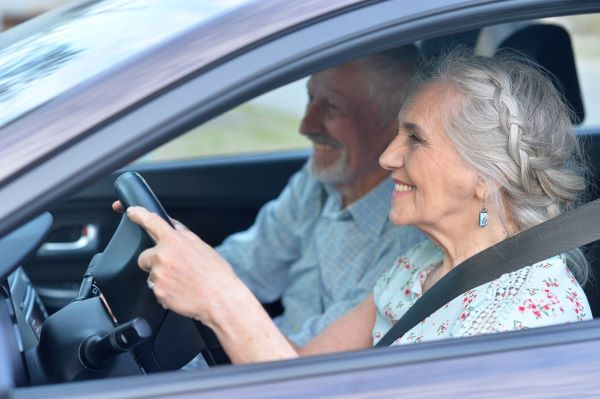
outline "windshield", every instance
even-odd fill
[[[57,96],[61,93],[110,68],[118,63],[176,35],[199,23],[215,17],[224,11],[249,0],[205,0],[201,1],[177,0],[98,0],[82,2],[62,13],[56,21],[43,29],[0,50],[0,127]]]

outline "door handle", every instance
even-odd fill
[[[37,252],[38,257],[78,256],[94,254],[98,252],[100,244],[99,226],[96,224],[88,224],[81,227],[81,236],[74,241],[64,242],[47,242],[42,245]]]

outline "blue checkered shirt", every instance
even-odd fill
[[[246,231],[232,235],[216,250],[232,264],[238,275],[262,302],[271,302],[281,297],[285,312],[274,320],[284,334],[297,345],[304,345],[324,328],[363,300],[371,291],[378,277],[393,264],[395,258],[426,238],[415,228],[394,226],[388,219],[393,182],[387,178],[365,196],[344,209],[338,192],[331,186],[320,183],[312,177],[306,166],[293,176],[279,197],[263,206],[253,226]]]

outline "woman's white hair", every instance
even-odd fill
[[[571,111],[552,81],[552,77],[530,60],[514,53],[501,53],[491,58],[473,56],[459,49],[445,55],[421,71],[417,80],[420,85],[438,81],[448,84],[448,97],[445,122],[445,131],[464,160],[490,186],[486,202],[491,211],[496,211],[506,227],[506,210],[519,231],[527,229],[555,216],[570,208],[585,189],[581,152],[571,124]],[[569,267],[580,283],[585,283],[588,277],[588,263],[579,249],[566,254]]]

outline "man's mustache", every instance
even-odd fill
[[[308,136],[309,139],[316,144],[324,145],[328,145],[338,149],[342,149],[345,147],[344,146],[341,142],[326,134],[315,134],[317,135],[312,135]]]

